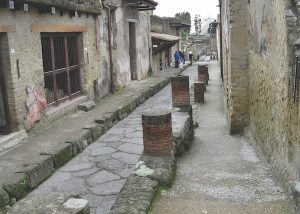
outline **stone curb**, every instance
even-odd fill
[[[123,119],[131,113],[135,109],[149,98],[168,85],[170,81],[169,78],[166,78],[146,90],[141,91],[139,95],[135,96],[124,105],[112,112],[100,118],[95,118],[95,122],[89,125],[78,131],[78,135],[73,137],[71,140],[60,144],[61,147],[51,153],[39,154],[45,156],[45,160],[30,167],[23,172],[17,173],[21,176],[17,181],[13,181],[8,184],[4,184],[2,188],[0,186],[0,214],[6,213],[8,206],[14,204],[16,200],[20,200],[45,180],[52,175],[55,171],[81,152],[86,149],[87,146],[95,141],[119,121]]]
[[[110,214],[140,214],[145,213],[145,214],[149,211],[154,200],[159,191],[160,187],[171,187],[173,181],[176,174],[176,164],[175,151],[180,151],[180,155],[184,153],[188,149],[191,144],[193,137],[194,132],[192,127],[190,126],[192,118],[190,115],[185,122],[182,130],[176,131],[176,133],[173,132],[173,136],[174,153],[168,155],[162,156],[153,156],[142,154],[139,162],[137,167],[140,168],[143,166],[151,172],[148,175],[146,170],[144,175],[137,175],[137,171],[133,172],[130,176],[126,181],[120,193],[110,211]],[[173,112],[179,111],[175,109]]]

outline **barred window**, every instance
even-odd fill
[[[43,61],[44,75],[46,98],[48,105],[54,104],[56,106],[61,102],[67,99],[71,99],[76,96],[80,95],[81,91],[80,73],[80,69],[78,57],[78,38],[77,34],[62,34],[58,33],[56,34],[42,34],[42,49]]]

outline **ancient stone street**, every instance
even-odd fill
[[[270,214],[282,214],[291,212],[288,206],[288,201],[281,188],[277,185],[272,176],[269,165],[263,160],[258,152],[249,144],[248,139],[243,136],[235,136],[229,135],[226,120],[223,91],[220,76],[220,72],[218,63],[214,62],[209,65],[210,75],[210,79],[205,96],[205,103],[201,104],[199,113],[193,120],[198,122],[199,126],[195,131],[195,138],[190,149],[183,157],[178,160],[177,174],[173,188],[162,191],[162,196],[158,203],[154,205],[153,214],[163,214],[167,213],[178,214],[184,213],[193,214],[223,214],[228,213],[235,214],[248,213],[255,214],[259,213]],[[188,72],[195,73],[194,69]]]
[[[29,197],[37,195],[45,195],[54,192],[59,192],[72,193],[88,200],[91,207],[91,213],[102,214],[108,213],[111,207],[114,203],[118,194],[123,186],[127,177],[133,172],[143,150],[143,143],[141,117],[142,112],[146,110],[163,109],[172,109],[171,96],[171,90],[170,85],[148,100],[127,117],[112,128],[98,140],[87,148],[84,152],[80,154],[56,172],[47,180],[34,191],[30,195]],[[172,117],[174,132],[181,129],[182,123],[186,117],[183,113],[175,112]],[[193,66],[190,70],[195,70]]]

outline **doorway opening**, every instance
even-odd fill
[[[7,98],[5,77],[3,67],[2,61],[1,48],[0,50],[0,134],[8,134],[11,132],[10,123],[10,119],[9,115]],[[1,34],[0,36],[1,38]]]
[[[136,26],[134,22],[129,22],[129,48],[130,62],[131,76],[131,80],[137,80],[137,59],[136,42]]]

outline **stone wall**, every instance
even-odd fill
[[[112,18],[113,50],[113,75],[114,89],[122,88],[129,84],[131,81],[130,58],[129,53],[129,22],[134,23],[136,30],[136,41],[137,63],[137,80],[143,79],[147,77],[151,68],[150,67],[151,52],[150,23],[149,12],[140,12],[135,9],[130,8],[123,5],[123,1],[119,0],[116,4],[121,6],[116,9]],[[103,25],[103,31],[102,48],[104,52],[108,52],[107,24],[107,14],[106,10],[103,14],[104,20],[100,26],[101,29]],[[104,59],[107,64],[104,68],[109,70],[109,58],[107,54]]]
[[[18,11],[11,11],[4,8],[0,10],[0,25],[16,25],[16,32],[1,33],[0,37],[1,55],[2,66],[5,73],[8,90],[8,99],[13,131],[23,129],[24,116],[26,116],[27,112],[24,102],[26,101],[26,94],[25,90],[26,86],[33,86],[44,91],[44,79],[41,38],[41,32],[33,32],[32,27],[33,24],[45,25],[68,26],[76,25],[87,27],[87,32],[78,33],[79,43],[79,54],[81,77],[82,95],[86,95],[90,99],[100,99],[109,94],[112,90],[112,84],[114,90],[124,87],[131,82],[131,75],[129,49],[129,22],[134,22],[136,27],[137,77],[137,81],[147,77],[150,70],[151,52],[150,23],[149,12],[145,11],[140,12],[135,8],[126,7],[121,0],[116,0],[112,2],[117,6],[115,10],[112,10],[112,44],[113,66],[112,79],[111,77],[108,38],[108,18],[106,9],[100,16],[81,14],[78,16],[71,16],[65,11],[61,14],[60,8],[56,8],[56,14],[44,13],[42,15],[36,7],[30,7],[30,12]],[[55,118],[48,114],[46,123]],[[20,76],[18,76],[17,59],[19,62],[19,70]]]
[[[256,141],[260,146],[270,162],[273,164],[274,170],[280,177],[289,193],[293,193],[293,185],[298,176],[300,163],[299,126],[299,101],[293,102],[291,91],[292,84],[293,61],[295,49],[295,44],[299,38],[299,14],[295,6],[289,1],[273,1],[269,0],[259,1],[251,1],[250,8],[250,23],[249,28],[251,40],[249,67],[250,105],[250,129]],[[257,8],[262,8],[258,13]]]
[[[300,1],[292,0],[250,0],[245,8],[246,1],[222,0],[223,43],[224,84],[227,97],[227,106],[232,129],[234,120],[241,122],[236,124],[242,128],[247,125],[248,134],[252,135],[255,142],[261,149],[271,164],[276,175],[280,180],[290,196],[295,198],[295,188],[294,183],[299,177],[300,156],[299,113],[299,98],[293,99],[293,92],[299,96],[299,86],[295,88],[293,75],[296,70],[294,65],[299,49],[300,20],[299,5]],[[236,20],[232,20],[235,14],[241,12],[250,17],[244,22],[237,25]],[[240,108],[235,108],[236,103],[241,102],[241,98],[247,108],[243,108],[245,111],[241,114]],[[244,43],[237,36],[244,38],[249,37],[249,47],[243,45]],[[238,87],[243,96],[238,93],[234,93],[234,87]],[[237,66],[244,69],[244,72],[237,72]],[[299,84],[299,79],[295,81]],[[240,121],[235,115],[240,117]]]
[[[7,9],[1,9],[0,16],[0,25],[7,25],[16,24],[16,32],[6,33],[4,34],[3,38],[7,37],[7,47],[1,50],[2,54],[6,55],[8,59],[5,66],[5,71],[7,80],[9,105],[15,112],[15,114],[11,113],[11,116],[14,121],[14,130],[23,129],[23,125],[24,115],[26,115],[26,109],[24,103],[26,99],[25,87],[31,85],[43,89],[44,87],[44,79],[42,53],[41,38],[41,33],[31,31],[32,24],[36,24],[75,25],[87,26],[88,31],[79,34],[80,42],[80,56],[81,74],[82,92],[93,98],[93,80],[98,76],[102,76],[105,71],[101,69],[100,62],[101,54],[96,45],[95,21],[93,16],[86,17],[85,15],[78,17],[70,17],[67,13],[62,16],[58,13],[54,15],[48,14],[40,14],[36,8],[31,7],[30,12],[26,13],[23,11],[16,11],[12,12]],[[20,76],[18,76],[17,63],[17,59],[19,62],[19,70]],[[5,43],[2,38],[1,43]]]

